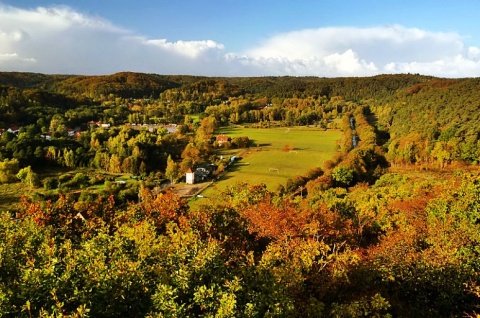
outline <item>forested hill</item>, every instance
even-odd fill
[[[417,75],[382,75],[373,77],[355,78],[282,77],[271,77],[223,78],[177,75],[164,75],[124,72],[109,75],[97,76],[49,75],[34,73],[6,72],[0,72],[0,85],[22,88],[33,88],[42,89],[64,94],[81,94],[93,98],[98,98],[102,95],[114,94],[120,97],[158,97],[159,93],[169,89],[196,90],[202,93],[212,93],[220,91],[227,97],[246,93],[270,98],[278,97],[333,96],[343,96],[347,100],[354,100],[374,98],[384,99],[402,89],[408,90],[416,85],[423,85],[431,81],[443,81],[435,78]]]

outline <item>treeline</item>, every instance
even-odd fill
[[[337,142],[338,150],[334,157],[324,163],[322,167],[317,167],[312,169],[305,175],[299,175],[287,180],[286,185],[280,185],[278,188],[278,193],[283,194],[307,194],[318,193],[331,188],[346,188],[354,186],[358,184],[371,185],[375,183],[387,170],[389,166],[384,148],[380,146],[381,141],[378,137],[379,133],[369,119],[373,118],[368,107],[362,107],[358,106],[353,112],[346,112],[341,119],[341,123],[337,126],[343,131],[342,138]]]

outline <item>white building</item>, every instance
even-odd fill
[[[192,172],[190,168],[186,173],[186,184],[194,184],[195,182],[195,172]]]

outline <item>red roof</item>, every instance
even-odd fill
[[[225,135],[221,135],[217,136],[217,141],[220,141],[225,142],[229,140],[229,137]]]

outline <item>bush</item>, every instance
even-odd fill
[[[98,184],[102,184],[106,181],[105,180],[104,176],[98,174],[93,178],[91,178],[89,183],[92,185]]]
[[[89,182],[89,177],[86,175],[82,173],[77,173],[73,178],[71,181],[76,185],[76,186],[81,187],[88,184]]]
[[[231,142],[231,146],[234,148],[244,148],[249,147],[251,142],[249,138],[245,136],[241,137],[237,137],[233,138]]]
[[[57,188],[59,184],[59,180],[57,178],[53,177],[48,177],[44,179],[43,184],[45,190],[50,190],[55,189]]]
[[[137,191],[134,191],[136,190],[129,188],[131,189],[127,189],[119,191],[118,195],[117,195],[119,202],[124,203],[125,203],[138,200],[138,196]]]
[[[70,174],[64,174],[60,176],[59,175],[58,181],[61,183],[63,183],[71,180],[73,176]]]
[[[97,200],[98,196],[98,194],[90,191],[82,191],[78,199],[78,201],[85,202],[94,202]]]

